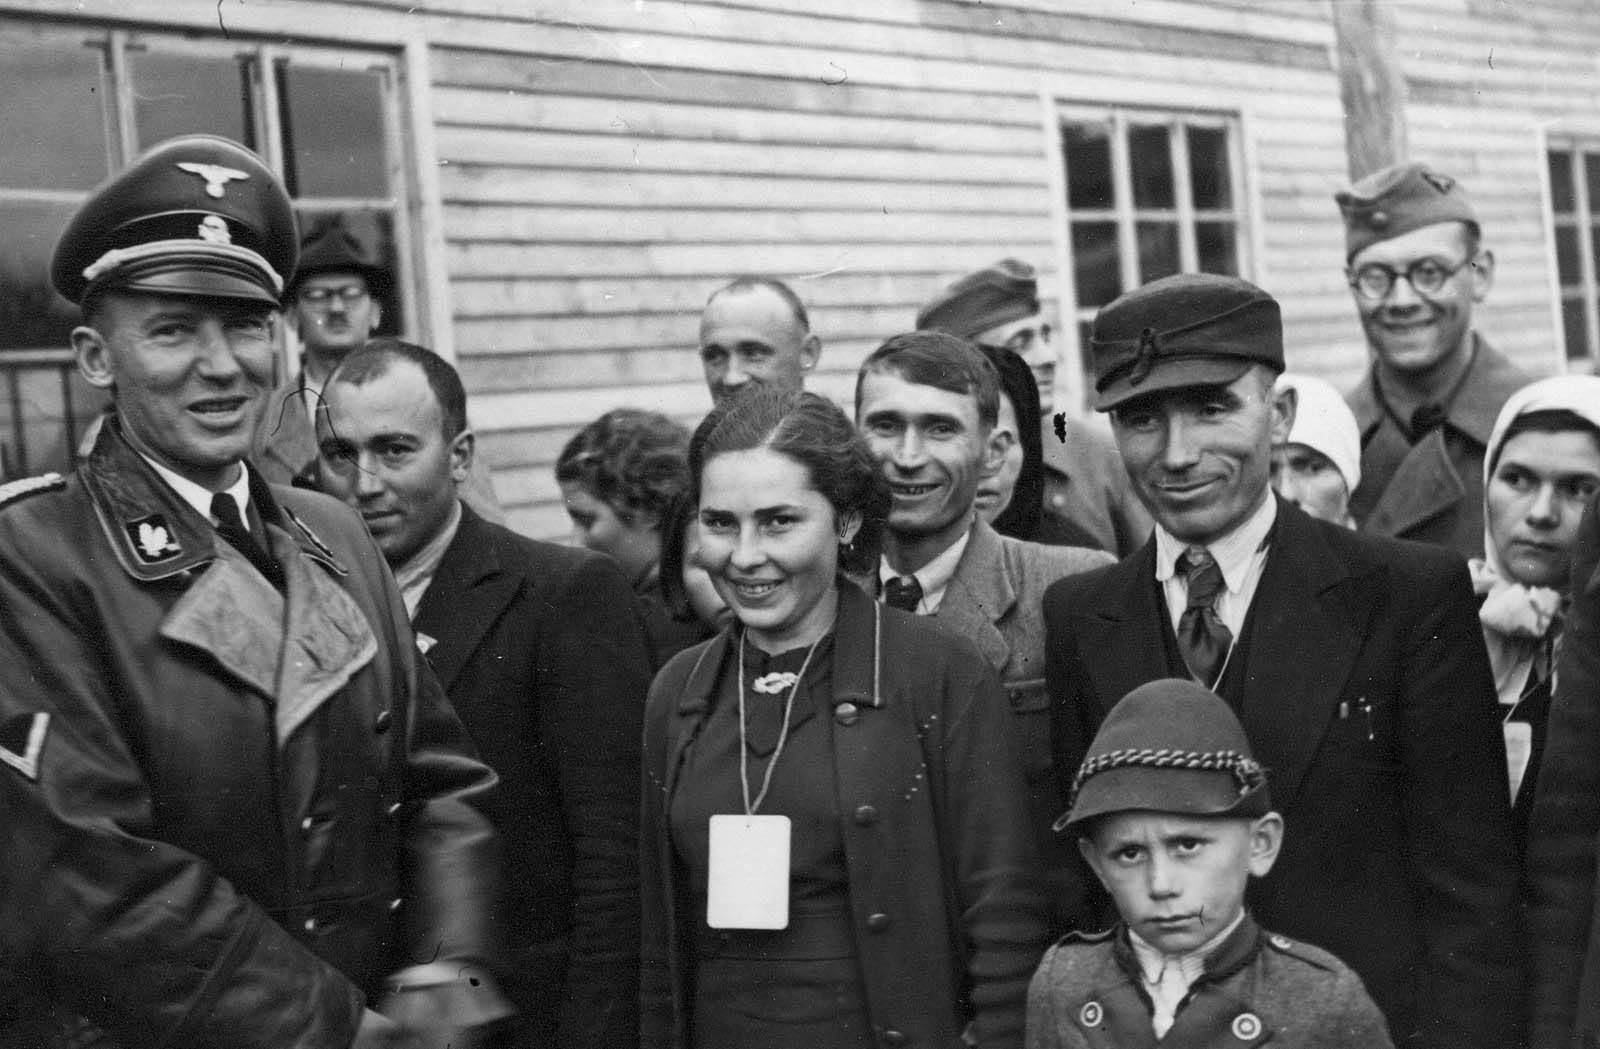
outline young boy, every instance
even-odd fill
[[[1384,1020],[1354,973],[1326,951],[1260,930],[1243,908],[1247,881],[1268,873],[1278,853],[1284,829],[1282,817],[1271,809],[1265,772],[1253,758],[1240,723],[1220,697],[1193,682],[1173,679],[1150,682],[1129,693],[1107,716],[1078,771],[1063,829],[1077,834],[1080,852],[1112,897],[1122,920],[1106,934],[1071,934],[1045,954],[1028,992],[1027,1049],[1133,1049],[1163,1045],[1242,1047],[1270,1042],[1275,1049],[1393,1049]]]

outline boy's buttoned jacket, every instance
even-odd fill
[[[1008,744],[1003,704],[993,672],[969,645],[909,615],[879,606],[849,583],[841,582],[832,683],[832,768],[815,769],[815,775],[836,790],[857,945],[869,1017],[882,1045],[956,1049],[966,1027],[984,1047],[1020,1047],[1026,984],[1048,940],[1020,772]],[[686,1049],[693,975],[688,924],[696,910],[676,878],[669,812],[683,756],[708,714],[720,667],[736,634],[727,631],[674,657],[655,679],[647,706],[642,820],[641,871],[643,906],[642,1045]]]

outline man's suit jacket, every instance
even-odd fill
[[[1460,1047],[1517,1045],[1522,978],[1515,908],[1518,867],[1511,842],[1504,756],[1492,683],[1465,565],[1445,550],[1362,535],[1312,519],[1281,501],[1266,562],[1241,638],[1243,676],[1237,709],[1286,825],[1285,844],[1270,875],[1252,884],[1249,902],[1262,925],[1331,950],[1358,972],[1387,1017],[1396,1043]],[[1044,598],[1056,762],[1069,778],[1109,709],[1135,686],[1170,675],[1171,618],[1156,580],[1154,539],[1137,554],[1112,567],[1055,584]],[[1080,863],[1083,915],[1094,910],[1092,880]]]
[[[1049,827],[1061,810],[1051,759],[1049,732],[1049,699],[1044,685],[1045,637],[1042,602],[1046,588],[1058,579],[1112,563],[1112,555],[1087,548],[1029,543],[998,534],[982,520],[977,520],[933,620],[972,642],[1001,679],[1011,715],[1013,745],[1027,777],[1031,816],[1042,854],[1052,870],[1065,864],[1064,845]]]
[[[528,539],[485,521],[464,504],[461,523],[416,611],[414,626],[429,661],[485,762],[502,777],[492,815],[501,834],[504,867],[500,920],[508,952],[503,986],[522,1013],[518,1047],[611,1048],[636,1044],[638,929],[637,813],[643,705],[652,673],[633,594],[616,565],[600,555]]]
[[[1044,416],[1041,437],[1044,475],[1043,514],[1037,542],[1093,546],[1121,557],[1136,551],[1151,534],[1152,520],[1132,490],[1118,451],[1108,437],[1063,412]]]

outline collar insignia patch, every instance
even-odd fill
[[[205,191],[208,196],[219,199],[224,197],[226,183],[235,180],[247,180],[250,176],[245,172],[219,165],[215,165],[198,162],[179,162],[175,165],[183,171],[199,176],[206,181]]]
[[[158,513],[126,523],[125,530],[142,564],[154,564],[164,562],[180,555],[183,551],[175,540],[163,516]]]

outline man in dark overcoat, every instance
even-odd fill
[[[519,1049],[614,1049],[636,1043],[639,916],[637,857],[638,788],[643,702],[651,677],[648,651],[632,591],[614,561],[583,550],[534,541],[483,520],[458,494],[468,476],[474,446],[461,382],[454,368],[425,347],[379,339],[354,352],[335,370],[325,390],[326,411],[319,421],[321,486],[361,513],[393,569],[426,656],[486,762],[502,777],[491,815],[504,843],[505,878],[496,919],[508,946],[501,984],[519,1010],[512,1044]]]
[[[288,193],[255,154],[226,139],[190,135],[157,145],[87,198],[58,241],[51,273],[58,291],[84,308],[72,341],[84,379],[111,394],[114,409],[73,476],[35,478],[0,489],[0,721],[0,968],[21,1000],[0,1045],[316,1049],[387,1047],[420,1030],[456,1043],[506,1011],[488,976],[496,849],[482,806],[495,777],[477,758],[417,649],[394,582],[357,518],[328,497],[266,484],[245,459],[271,383],[278,296],[295,265],[296,232]]]
[[[1057,769],[1075,769],[1111,704],[1140,684],[1163,677],[1193,677],[1225,698],[1239,716],[1288,825],[1295,828],[1271,873],[1252,887],[1248,904],[1263,925],[1334,952],[1358,973],[1388,1019],[1396,1044],[1501,1047],[1517,1044],[1522,979],[1515,907],[1518,865],[1513,852],[1496,702],[1465,565],[1446,550],[1358,534],[1314,519],[1270,495],[1270,448],[1285,439],[1293,420],[1293,396],[1273,389],[1284,363],[1278,303],[1248,281],[1207,275],[1179,275],[1128,293],[1100,311],[1093,329],[1097,408],[1108,411],[1131,480],[1157,523],[1155,536],[1138,553],[1109,568],[1060,581],[1045,594],[1047,672]],[[1087,880],[1081,921],[1094,924]]]

